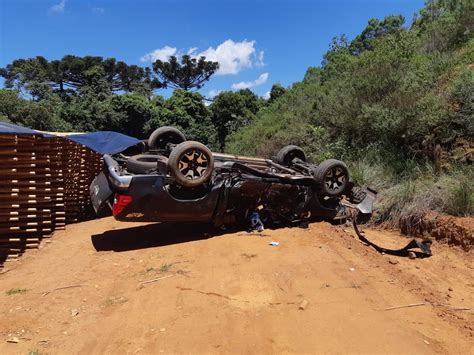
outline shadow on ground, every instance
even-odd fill
[[[228,231],[221,230],[209,225],[204,224],[184,223],[161,223],[122,229],[112,230],[91,236],[91,240],[94,247],[97,251],[114,251],[118,252],[156,247],[182,243],[191,241],[202,240],[227,233]]]

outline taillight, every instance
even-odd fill
[[[115,216],[121,213],[127,205],[128,205],[133,201],[132,197],[128,195],[124,195],[116,194],[114,200],[113,208],[112,211],[114,216]]]

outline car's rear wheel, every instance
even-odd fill
[[[341,161],[334,159],[329,159],[324,161],[314,169],[314,177],[316,181],[320,187],[320,193],[325,196],[338,196],[342,194],[348,185],[350,180],[348,169],[345,163]]]
[[[126,164],[128,172],[136,174],[146,174],[157,171],[159,172],[166,173],[167,167],[167,158],[161,155],[149,154],[140,154],[133,156],[129,157]]]
[[[289,167],[291,167],[292,163],[295,158],[297,158],[305,162],[306,162],[306,156],[303,150],[299,147],[295,145],[289,145],[284,147],[278,152],[278,153],[276,157],[276,162],[281,165]]]
[[[186,141],[174,147],[169,156],[168,163],[168,168],[171,175],[179,185],[187,187],[195,187],[204,184],[211,178],[214,166],[214,158],[211,151],[204,145],[198,142],[192,141]]]
[[[148,145],[150,149],[162,149],[160,150],[166,149],[168,144],[174,144],[176,145],[186,141],[185,135],[179,130],[173,127],[165,126],[157,129],[151,134],[148,140]]]

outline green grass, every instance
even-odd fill
[[[169,271],[174,264],[175,263],[163,263],[159,268],[153,267],[149,267],[145,269],[145,273],[160,272],[165,272]]]
[[[375,162],[371,162],[367,160],[363,159],[359,159],[348,163],[351,180],[358,185],[366,187],[368,186],[379,190],[386,188],[392,184],[394,179],[393,172],[385,165],[381,163]]]
[[[7,291],[6,292],[7,295],[24,294],[23,293],[27,292],[27,289],[17,288],[13,288]]]
[[[375,222],[383,222],[394,228],[402,227],[409,234],[415,230],[427,212],[431,210],[458,216],[474,216],[474,186],[472,181],[473,173],[473,168],[455,168],[451,171],[435,175],[429,166],[420,165],[400,179],[390,187],[381,191],[377,197]]]
[[[173,265],[172,263],[164,263],[160,266],[159,271],[162,272],[166,272],[170,270]]]
[[[449,190],[449,196],[450,198],[447,204],[447,208],[446,209],[448,213],[458,216],[468,216],[474,214],[474,183],[471,178],[465,177],[460,180],[458,184]]]

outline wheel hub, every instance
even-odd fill
[[[206,171],[208,167],[208,157],[200,151],[192,149],[184,153],[181,157],[179,161],[179,170],[186,178],[191,180],[200,178]]]
[[[336,167],[331,169],[326,173],[325,178],[325,183],[329,190],[335,191],[341,188],[344,184],[346,180],[346,176],[343,169],[338,167]]]

